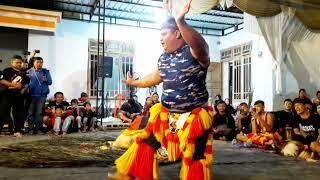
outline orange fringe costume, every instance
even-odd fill
[[[248,139],[248,140],[246,141],[251,142],[257,145],[265,145],[265,143],[270,141],[271,140],[276,141],[274,142],[279,142],[283,139],[282,138],[278,133],[278,132],[273,133],[265,132],[263,133],[257,133],[255,134],[251,133],[247,135]]]
[[[197,108],[193,110],[185,122],[183,128],[179,129],[177,133],[172,133],[169,128],[169,111],[160,104],[159,102],[150,109],[150,117],[146,128],[140,133],[136,137],[135,141],[125,153],[115,161],[118,174],[125,176],[133,177],[144,180],[159,179],[159,172],[158,163],[155,154],[156,150],[146,143],[145,141],[152,134],[154,135],[156,140],[168,150],[168,161],[175,161],[182,158],[182,165],[180,173],[180,178],[183,180],[191,180],[195,179],[200,180],[207,180],[211,179],[212,151],[212,143],[213,139],[211,131],[213,118],[213,110],[211,107],[203,108]],[[199,140],[202,138],[202,145]]]

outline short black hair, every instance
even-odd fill
[[[56,99],[56,96],[60,94],[61,95],[63,96],[64,94],[61,92],[59,91],[55,93],[54,96]]]
[[[83,91],[80,95],[80,97],[88,97],[88,94],[84,92]]]
[[[225,104],[226,106],[226,102],[222,100],[221,100],[217,102],[217,105],[221,104]]]
[[[262,104],[264,106],[265,105],[264,101],[260,100],[258,100],[253,104],[255,105]]]
[[[89,104],[91,107],[91,103],[89,102],[85,102],[84,105],[84,107]]]
[[[155,95],[159,96],[157,92],[154,92],[153,91],[152,96]]]
[[[12,60],[16,60],[14,59],[21,60],[23,61],[23,58],[19,55],[15,55],[10,59]]]
[[[320,91],[317,91],[316,95],[318,95],[320,92]]]
[[[55,110],[59,109],[63,110],[63,106],[61,105],[56,105],[55,108]]]
[[[284,103],[287,102],[293,103],[293,101],[292,100],[288,98],[289,99],[285,99],[284,102]]]
[[[300,103],[301,104],[305,104],[303,105],[307,104],[307,101],[305,99],[297,98],[294,100],[294,104]]]
[[[305,92],[307,91],[303,88],[299,90],[299,95],[300,93],[300,92],[304,91]]]
[[[160,29],[169,29],[175,31],[175,30],[179,30],[175,20],[173,17],[169,17],[166,21],[162,23]]]
[[[43,63],[43,58],[41,57],[34,57],[33,60],[33,62],[38,61],[42,61]]]
[[[247,106],[249,105],[245,102],[243,102],[239,104],[239,107],[244,106],[244,105]]]
[[[78,103],[77,99],[72,99],[71,101],[71,105],[72,103],[76,103],[77,104]]]

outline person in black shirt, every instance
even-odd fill
[[[2,118],[5,119],[9,119],[10,117],[10,113],[12,107],[12,112],[14,124],[15,133],[14,136],[19,137],[21,137],[21,133],[24,126],[25,115],[24,100],[24,96],[25,90],[29,82],[29,78],[26,76],[25,72],[22,71],[22,68],[23,60],[21,56],[15,55],[11,60],[11,67],[9,68],[4,69],[3,74],[3,79],[12,83],[21,83],[21,87],[7,87],[8,89],[5,96],[7,103],[6,107],[4,109],[6,112]]]
[[[130,123],[134,120],[136,116],[141,114],[142,110],[142,108],[136,103],[134,99],[131,98],[121,106],[119,115],[120,119],[124,122]]]
[[[300,99],[296,99],[294,102],[295,109],[297,113],[296,119],[294,125],[294,135],[292,139],[300,142],[306,145],[310,146],[311,142],[313,142],[317,140],[319,140],[320,128],[320,120],[319,116],[315,114],[310,112],[310,108],[309,110],[306,105],[306,101]]]
[[[64,94],[61,92],[56,92],[54,95],[55,100],[50,102],[49,101],[48,107],[52,109],[56,107],[57,106],[61,106],[63,107],[63,111],[64,111],[71,105],[66,101],[64,101]]]
[[[298,97],[294,99],[294,101],[298,100],[302,100],[305,101],[305,104],[308,109],[312,110],[312,106],[313,104],[311,100],[307,97],[307,94],[305,89],[300,89],[299,91],[299,95]]]
[[[295,115],[293,111],[293,102],[290,100],[292,99],[286,99],[285,101],[284,99],[283,110],[275,112],[275,114],[274,112],[276,120],[275,123],[275,127],[281,136],[285,138],[286,139],[291,139],[291,132],[293,128],[295,117]]]
[[[231,114],[234,115],[235,115],[236,111],[232,105],[231,103],[230,105],[230,99],[228,98],[225,99],[226,105],[226,111]]]
[[[217,107],[218,113],[214,115],[213,127],[214,131],[214,139],[227,140],[232,140],[235,136],[235,123],[234,119],[231,115],[231,114],[226,111],[226,104],[224,101],[220,101],[217,103]]]
[[[237,116],[237,128],[240,134],[244,135],[247,134],[251,133],[251,121],[252,117],[250,113],[249,107],[247,103],[244,102],[239,105],[239,114]]]

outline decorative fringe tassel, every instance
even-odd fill
[[[182,163],[180,173],[180,179],[182,180],[186,180],[188,175],[189,168],[188,164],[187,166],[183,160]]]
[[[120,157],[115,161],[116,167],[117,170],[119,174],[123,174],[124,175],[128,174],[130,168],[133,162],[136,157],[138,148],[138,144],[134,143],[133,143],[127,151]]]
[[[175,161],[179,159],[180,155],[179,139],[177,135],[178,134],[174,134],[170,133],[167,136],[168,145],[167,143],[168,158],[168,161]]]
[[[160,178],[159,168],[158,161],[155,155],[153,162],[153,180],[159,180]]]
[[[189,171],[187,176],[187,180],[196,180],[194,179],[200,180],[204,180],[204,175],[203,173],[204,171],[202,163],[198,160],[196,161],[194,161],[189,168]]]
[[[154,157],[154,150],[152,147],[145,143],[141,143],[138,148],[136,157],[135,158],[131,165],[131,166],[128,172],[128,175],[132,177],[135,177],[139,179],[148,180],[152,180],[153,178],[153,167],[154,161],[153,163]]]

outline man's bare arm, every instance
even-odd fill
[[[182,36],[185,41],[191,48],[191,52],[194,58],[204,67],[208,67],[210,63],[209,58],[209,49],[208,45],[204,39],[196,30],[191,27],[185,22],[184,17],[189,11],[192,0],[189,0],[187,4],[185,6],[181,11],[176,13],[175,19],[180,32]]]
[[[161,83],[162,79],[161,81],[160,73],[158,69],[155,70],[155,71],[141,79],[142,80],[134,80],[130,74],[128,72],[127,77],[127,79],[122,81],[124,83],[130,85],[128,86],[142,87],[140,88],[150,87],[158,84]]]

